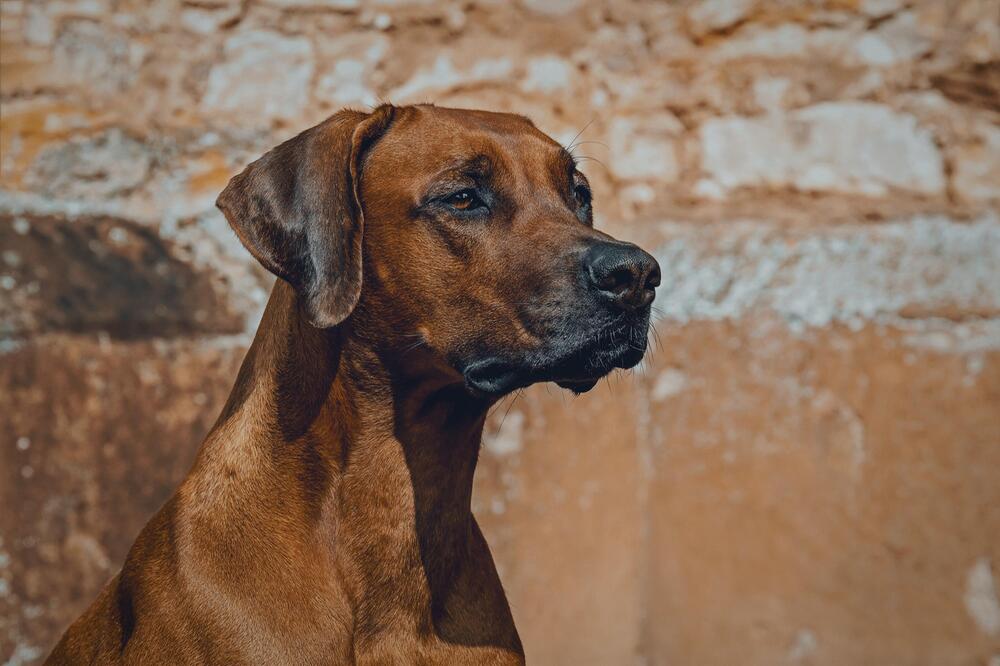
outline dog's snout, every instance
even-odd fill
[[[600,243],[591,247],[584,256],[583,265],[585,273],[591,287],[607,300],[625,309],[637,310],[650,304],[655,297],[655,288],[660,285],[661,277],[659,265],[652,256],[637,246],[627,243]]]

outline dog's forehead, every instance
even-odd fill
[[[525,117],[514,114],[421,105],[400,109],[392,127],[379,143],[377,150],[381,154],[405,155],[410,166],[424,173],[430,173],[473,156],[486,156],[507,167],[518,165],[524,168],[549,168],[566,162],[566,152],[561,145],[539,130]]]

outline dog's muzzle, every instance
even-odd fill
[[[602,241],[592,245],[583,254],[581,265],[585,302],[600,313],[601,326],[582,327],[571,335],[559,330],[552,337],[562,342],[521,354],[500,354],[477,359],[461,369],[468,389],[476,395],[498,396],[534,383],[549,381],[578,393],[589,391],[603,377],[615,369],[633,367],[641,361],[646,351],[651,305],[661,279],[659,265],[653,257],[634,244]]]

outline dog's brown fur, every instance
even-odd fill
[[[582,243],[608,239],[592,229],[586,184],[563,149],[521,117],[432,107],[381,107],[370,114],[345,111],[278,147],[234,179],[218,201],[243,243],[266,267],[280,276],[228,402],[180,489],[141,532],[122,569],[58,643],[48,663],[217,664],[523,664],[522,648],[492,557],[470,509],[473,476],[486,412],[499,396],[471,389],[461,371],[485,349],[537,349],[554,334],[553,318],[575,316],[566,283]],[[496,182],[491,209],[502,221],[455,220],[467,214],[442,205],[434,190],[464,179],[477,160]],[[595,377],[533,375],[520,381],[563,380],[565,386],[586,391]]]

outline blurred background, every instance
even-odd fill
[[[319,0],[0,0],[0,149],[0,661],[36,664],[119,566],[140,528],[181,480],[228,393],[273,281],[241,247],[212,202],[230,177],[268,148],[344,106],[425,101],[522,113],[565,144],[574,138],[596,192],[598,226],[654,250],[664,270],[654,351],[642,367],[576,399],[552,386],[537,386],[491,416],[477,480],[475,508],[495,555],[531,664],[903,664],[998,666],[1000,657],[1000,6],[998,0],[705,0],[692,2]]]

